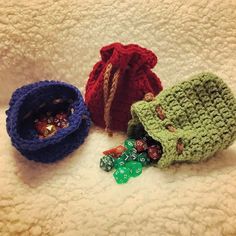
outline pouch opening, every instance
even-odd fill
[[[20,108],[19,113],[17,128],[20,136],[24,139],[31,139],[46,138],[50,137],[60,130],[60,129],[69,127],[70,123],[70,118],[74,111],[73,104],[77,98],[77,94],[71,89],[57,85],[53,89],[49,87],[40,89],[33,94],[27,96]]]

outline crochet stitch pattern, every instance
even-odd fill
[[[27,159],[47,163],[56,161],[63,158],[81,145],[88,134],[91,123],[88,112],[80,92],[77,88],[67,83],[56,81],[41,81],[36,83],[30,84],[17,89],[13,94],[9,104],[9,109],[6,111],[7,117],[6,121],[7,125],[7,131],[13,144]],[[68,118],[69,127],[58,130],[53,136],[42,139],[41,140],[35,132],[33,118],[31,118],[29,114],[33,115],[41,107],[45,106],[53,111],[58,109],[58,105],[53,104],[52,100],[57,102],[58,98],[64,100],[70,100],[70,107],[73,111]]]
[[[156,95],[162,90],[162,86],[160,80],[155,73],[150,70],[157,64],[157,57],[152,51],[135,44],[124,45],[120,43],[113,43],[100,49],[101,60],[95,64],[90,74],[86,86],[85,101],[88,107],[93,122],[97,125],[107,130],[110,135],[112,131],[126,131],[127,129],[128,122],[131,118],[130,109],[131,105],[135,102],[141,100],[146,93],[151,92]]]
[[[213,155],[218,151],[225,149],[233,143],[236,138],[236,100],[233,94],[223,80],[211,73],[202,73],[192,77],[190,80],[181,83],[160,93],[153,101],[139,101],[131,106],[132,119],[129,123],[128,132],[128,136],[138,135],[134,131],[141,127],[141,132],[146,132],[155,140],[161,143],[163,150],[163,154],[156,166],[163,168],[177,162],[197,162],[205,160]]]

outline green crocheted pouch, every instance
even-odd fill
[[[233,94],[223,80],[213,74],[207,73],[201,73],[184,82],[163,91],[151,101],[140,101],[133,104],[131,108],[132,118],[129,123],[128,131],[128,135],[132,137],[137,136],[138,130],[143,130],[155,140],[161,143],[163,149],[163,153],[161,158],[157,164],[158,167],[166,167],[176,162],[197,162],[208,158],[218,151],[226,148],[233,143],[236,137],[236,100]]]

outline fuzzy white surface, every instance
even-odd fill
[[[127,185],[116,185],[111,173],[104,173],[98,166],[102,151],[121,143],[126,137],[122,134],[116,134],[110,139],[101,129],[93,127],[84,145],[62,161],[49,165],[35,163],[25,159],[12,147],[5,129],[5,110],[12,92],[21,85],[43,79],[59,79],[73,84],[83,89],[93,64],[98,60],[100,47],[115,41],[126,43],[137,43],[154,51],[159,56],[159,62],[154,71],[160,76],[164,86],[168,87],[187,78],[192,74],[205,70],[213,72],[222,77],[236,93],[236,2],[228,0],[222,1],[193,0],[185,1],[156,0],[143,1],[127,0],[117,1],[111,0],[91,1],[74,0],[68,1],[36,0],[30,1],[0,0],[0,105],[0,235],[132,235],[157,235],[236,236],[236,143],[207,162],[193,165],[184,164],[173,166],[165,170],[147,168],[139,178],[131,179]]]

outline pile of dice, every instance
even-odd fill
[[[127,183],[130,177],[135,177],[139,176],[142,172],[142,168],[154,164],[158,162],[162,155],[162,147],[160,143],[158,143],[146,135],[141,139],[128,139],[124,141],[124,146],[121,145],[115,148],[113,148],[103,152],[104,156],[100,159],[100,167],[105,171],[109,172],[114,168],[116,169],[113,175],[117,183],[120,184]]]
[[[69,126],[68,117],[67,113],[61,112],[54,115],[52,113],[48,112],[44,115],[41,115],[40,118],[35,120],[34,122],[34,126],[38,134],[39,138],[45,138],[50,137],[56,133],[59,129],[65,128]]]

